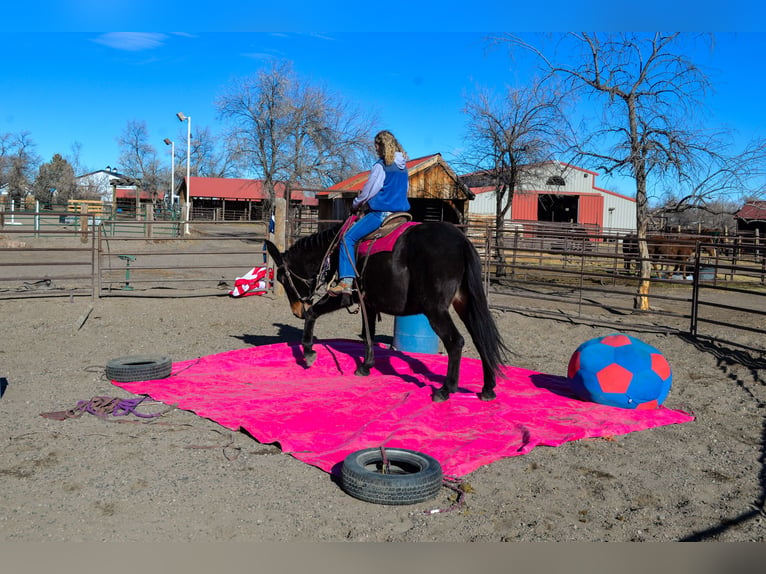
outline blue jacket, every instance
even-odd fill
[[[408,199],[408,173],[406,167],[406,160],[401,152],[396,152],[393,164],[386,166],[382,159],[374,164],[367,182],[358,196],[354,200],[353,205],[354,209],[366,203],[372,211],[407,211],[411,208]]]

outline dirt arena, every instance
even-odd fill
[[[557,448],[539,447],[527,455],[503,459],[467,475],[464,505],[450,512],[429,512],[451,507],[455,493],[444,487],[436,499],[411,506],[391,507],[366,503],[347,496],[326,473],[282,453],[277,445],[261,444],[245,433],[233,433],[188,411],[172,410],[156,421],[103,419],[90,415],[60,421],[40,417],[41,413],[69,409],[92,396],[130,397],[104,378],[104,365],[112,358],[137,354],[164,354],[178,361],[233,349],[300,339],[301,322],[290,314],[285,299],[271,296],[234,299],[222,296],[175,298],[113,297],[98,300],[89,314],[90,298],[62,298],[1,300],[0,376],[4,387],[0,405],[0,473],[3,505],[0,514],[0,541],[118,541],[139,542],[282,541],[305,542],[344,541],[418,542],[613,541],[766,541],[764,494],[766,490],[766,392],[763,356],[730,351],[715,344],[690,342],[678,336],[622,329],[663,350],[674,371],[674,384],[666,405],[694,412],[696,421],[603,439],[571,442]],[[583,341],[615,330],[507,311],[495,316],[517,366],[563,376],[571,353]],[[359,317],[342,311],[317,323],[317,338],[359,338]],[[390,343],[394,320],[384,316],[377,340]],[[469,340],[465,355],[476,357]]]

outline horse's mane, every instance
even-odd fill
[[[300,238],[287,250],[287,254],[312,253],[317,250],[323,250],[322,255],[336,236],[343,224],[339,223],[331,227],[308,236]]]

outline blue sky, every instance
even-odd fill
[[[503,48],[491,47],[489,32],[409,31],[393,32],[177,32],[173,33],[59,32],[3,32],[0,59],[0,133],[29,131],[43,162],[55,154],[70,155],[74,141],[81,144],[81,163],[90,170],[119,165],[117,139],[131,120],[146,121],[152,144],[169,163],[171,150],[162,143],[164,138],[174,139],[177,147],[186,145],[186,125],[177,120],[176,111],[192,117],[192,129],[206,127],[215,133],[221,129],[213,102],[233,79],[255,73],[273,58],[289,59],[300,77],[338,93],[357,106],[376,112],[383,126],[395,132],[412,158],[440,152],[449,162],[464,144],[465,118],[462,112],[466,96],[480,86],[501,90],[506,85],[522,85],[531,74],[531,64],[511,60]],[[707,71],[716,91],[708,100],[711,125],[733,128],[742,142],[757,136],[766,137],[766,116],[762,104],[766,86],[766,32],[719,33],[715,48],[694,54],[695,61]],[[632,189],[623,181],[600,179],[599,185],[632,196]],[[119,11],[121,2],[110,2],[111,9]]]

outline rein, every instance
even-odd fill
[[[291,287],[295,293],[299,295],[299,300],[304,303],[311,303],[313,296],[316,292],[316,288],[308,297],[300,297],[300,291],[297,289],[293,280],[293,276],[294,276],[305,285],[310,288],[311,282],[311,278],[305,278],[301,276],[290,271],[290,270],[284,262],[282,266],[284,270],[285,275]]]
[[[313,278],[307,278],[300,275],[290,270],[285,261],[281,266],[290,286],[294,292],[298,295],[298,299],[304,306],[304,312],[308,304],[309,308],[313,303],[313,299],[318,291],[320,286],[326,283],[324,276],[329,268],[329,259],[331,254],[337,246],[343,233],[354,221],[354,216],[350,216],[339,229],[333,238],[323,257],[317,276]],[[310,293],[308,296],[301,296],[300,292],[297,288],[293,277],[301,282],[309,289]],[[312,292],[311,288],[312,279],[316,283]]]

